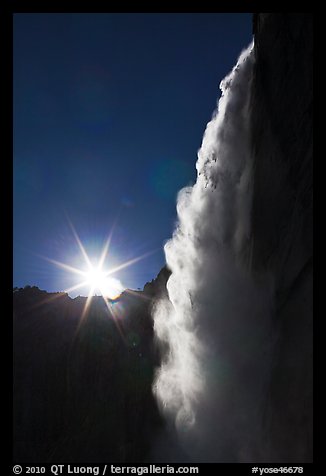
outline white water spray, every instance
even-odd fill
[[[253,43],[241,55],[232,71],[221,83],[222,94],[217,111],[207,126],[196,166],[198,174],[196,184],[180,191],[177,202],[178,224],[172,238],[165,246],[166,263],[172,272],[167,285],[169,299],[158,302],[154,311],[154,329],[159,342],[163,344],[165,354],[154,384],[154,390],[162,410],[170,421],[174,422],[182,445],[193,461],[249,461],[255,457],[255,443],[260,433],[262,395],[268,374],[269,362],[267,340],[269,334],[270,288],[266,281],[253,279],[250,268],[251,240],[250,218],[253,186],[250,141],[250,94],[254,58]]]

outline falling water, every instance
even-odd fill
[[[157,339],[162,346],[163,361],[157,373],[154,388],[161,410],[177,432],[181,444],[192,461],[249,461],[256,456],[255,447],[260,434],[262,396],[268,375],[269,349],[266,343],[269,332],[270,288],[265,279],[254,279],[251,270],[251,253],[252,243],[250,222],[253,184],[252,161],[250,142],[250,97],[254,55],[253,43],[240,56],[236,65],[220,84],[222,94],[212,120],[208,123],[198,155],[197,167],[197,180],[194,186],[185,188],[179,192],[177,202],[178,223],[172,238],[165,246],[166,263],[172,272],[167,284],[168,298],[157,303],[154,312],[154,326]]]

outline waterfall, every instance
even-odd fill
[[[220,83],[221,95],[216,112],[206,128],[196,164],[197,180],[194,186],[181,189],[177,199],[178,221],[173,236],[165,245],[166,262],[172,273],[167,283],[168,297],[158,302],[153,312],[155,336],[162,348],[162,363],[157,372],[153,388],[162,412],[176,431],[181,444],[193,461],[250,461],[254,456],[255,441],[259,437],[262,407],[262,396],[269,373],[269,347],[267,343],[270,331],[271,286],[270,279],[252,276],[251,261],[252,236],[250,223],[253,183],[251,143],[250,138],[250,99],[254,54],[253,43],[241,54],[231,73]]]

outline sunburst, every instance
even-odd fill
[[[112,308],[112,302],[118,299],[125,288],[119,279],[113,275],[122,270],[138,262],[153,253],[154,251],[148,252],[142,255],[129,260],[110,269],[104,269],[104,263],[109,253],[109,249],[112,237],[112,231],[110,234],[103,248],[96,266],[91,260],[70,219],[69,223],[84,260],[87,269],[80,269],[65,263],[49,258],[45,258],[46,260],[70,273],[74,274],[80,277],[80,281],[73,286],[65,290],[66,294],[88,286],[89,290],[82,314],[82,321],[90,305],[95,292],[99,292],[103,299],[111,314],[114,314]]]

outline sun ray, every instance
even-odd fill
[[[78,333],[82,325],[83,324],[87,314],[87,312],[91,304],[93,296],[94,288],[91,288],[91,289],[86,300],[82,313],[80,317],[76,331],[76,335]]]
[[[82,243],[78,235],[76,230],[75,230],[74,226],[69,218],[70,217],[67,217],[68,221],[78,245],[89,268],[92,268],[92,264]]]
[[[85,287],[88,283],[88,280],[86,280],[73,286],[65,290],[66,293],[69,293],[83,287],[84,285]]]
[[[61,268],[82,276],[85,277],[85,272],[79,269],[66,264],[56,260],[49,258],[45,257],[41,257],[44,259],[52,263]]]
[[[103,248],[101,256],[99,262],[98,266],[100,270],[104,264],[106,257],[108,253],[112,238],[114,230],[115,229],[119,214],[120,213],[118,213],[113,224],[107,240]]]
[[[32,305],[30,309],[37,309],[37,308],[56,300],[63,297],[63,294],[67,292],[65,291],[63,292],[58,292],[51,296],[46,296],[45,298],[38,302]]]
[[[132,265],[141,260],[156,252],[158,250],[155,250],[148,252],[140,256],[127,261],[116,267],[109,270],[105,273],[105,276],[108,276],[114,273]]]
[[[108,300],[104,295],[103,297],[104,301],[114,321],[120,335],[124,343],[126,344],[126,339],[119,323],[118,319],[115,314],[115,311],[113,307],[108,301]]]
[[[108,253],[112,237],[112,230],[103,248],[100,259],[98,264],[98,268],[101,269],[102,269],[103,266]]]

